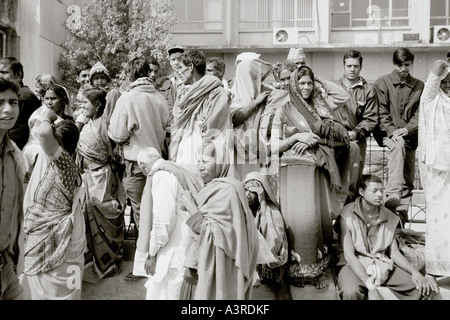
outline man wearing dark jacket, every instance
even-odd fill
[[[357,181],[354,192],[354,199],[358,196],[358,191],[363,172],[365,161],[367,144],[366,140],[370,135],[377,124],[378,120],[378,101],[376,93],[372,85],[367,82],[360,74],[363,63],[363,56],[359,51],[351,50],[344,54],[343,63],[344,74],[337,83],[347,91],[350,97],[346,105],[340,108],[335,112],[338,119],[348,131],[350,140],[358,145],[360,153],[360,161]]]
[[[389,149],[388,172],[388,181],[386,191],[387,197],[385,205],[391,208],[395,208],[400,205],[401,198],[410,195],[414,187],[415,167],[415,154],[418,144],[418,122],[420,98],[424,87],[424,82],[411,76],[410,71],[414,62],[414,54],[407,48],[399,48],[394,51],[393,59],[394,71],[377,79],[375,83],[379,104],[379,124],[374,130],[373,134],[379,145]]]

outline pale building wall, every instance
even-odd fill
[[[35,86],[35,78],[42,73],[48,73],[53,74],[59,80],[60,74],[57,64],[62,49],[61,45],[65,42],[66,36],[66,31],[63,25],[68,17],[66,11],[69,5],[74,4],[81,5],[82,0],[18,0],[18,19],[16,25],[16,30],[20,39],[19,42],[20,49],[18,58],[24,66],[24,83],[34,90]]]

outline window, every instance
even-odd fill
[[[174,7],[175,13],[180,22],[173,29],[177,31],[184,30],[202,30],[223,31],[223,0],[174,0]]]
[[[432,0],[434,1],[430,1],[430,24],[431,26],[442,25],[448,25],[450,22],[450,1],[448,0]]]
[[[0,57],[2,57],[6,56],[6,33],[4,31],[0,30]]]
[[[239,30],[271,30],[275,27],[298,27],[307,30],[313,30],[314,24],[314,12],[315,8],[314,4],[315,0],[239,0]]]
[[[333,29],[340,28],[356,28],[360,27],[367,28],[372,28],[401,27],[405,27],[409,26],[409,0],[332,0],[332,20],[331,24]]]

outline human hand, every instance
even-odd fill
[[[51,123],[52,123],[58,119],[58,115],[52,110],[49,108],[43,108],[41,115],[42,119]]]
[[[395,130],[393,134],[393,138],[396,137],[403,137],[408,135],[409,133],[408,129],[404,128],[400,128],[400,129]]]
[[[432,72],[439,77],[443,75],[449,66],[448,62],[445,61],[440,59],[440,60],[435,61],[435,62],[432,68]]]
[[[293,136],[296,141],[301,142],[311,147],[315,145],[319,142],[320,138],[319,136],[314,133],[310,132],[304,132],[300,133],[297,133]]]
[[[76,122],[80,122],[84,124],[87,124],[89,122],[90,118],[85,115],[85,112],[83,112],[76,118]]]
[[[266,91],[259,93],[257,97],[255,98],[254,102],[256,106],[257,106],[265,102],[270,94],[270,91]]]
[[[439,287],[434,277],[428,274],[426,274],[425,277],[426,280],[431,287],[431,288],[434,292],[439,293]]]
[[[356,132],[352,131],[348,131],[348,133],[350,141],[355,141],[357,137],[357,136]]]
[[[306,144],[302,142],[298,142],[293,145],[292,150],[296,153],[294,154],[299,155],[309,148],[310,147]]]
[[[181,194],[180,195],[180,199],[181,209],[186,211],[192,214],[195,214],[198,210],[196,203],[194,198],[190,192],[186,190],[182,190]]]
[[[416,288],[420,293],[423,296],[429,296],[432,290],[433,291],[434,291],[433,287],[427,279],[419,272],[415,270],[414,270],[411,275],[413,283],[415,284]]]
[[[156,270],[156,256],[147,256],[147,258],[145,262],[144,269],[147,274],[154,275]]]

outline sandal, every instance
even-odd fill
[[[133,281],[144,280],[142,279],[147,279],[147,277],[145,276],[140,276],[134,275],[131,271],[130,274],[129,272],[125,278],[125,280]]]

